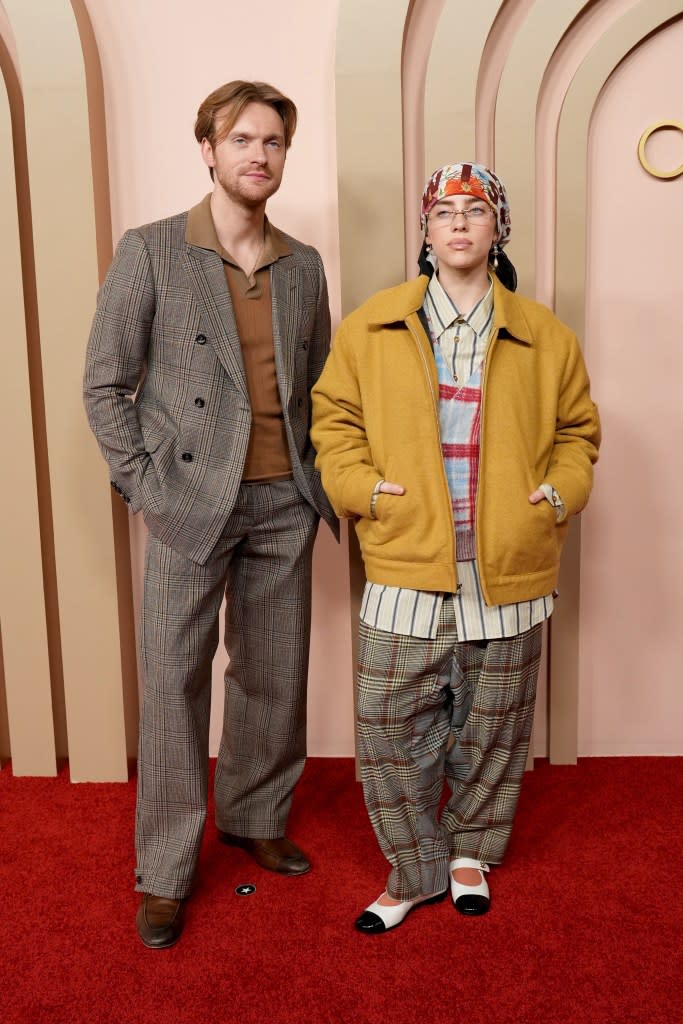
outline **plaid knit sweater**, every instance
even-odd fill
[[[479,452],[481,417],[481,362],[463,386],[458,386],[446,365],[440,346],[436,343],[434,351],[439,381],[439,405],[442,454],[451,498],[456,537],[457,561],[470,560],[476,558],[475,533],[475,515],[479,465]]]

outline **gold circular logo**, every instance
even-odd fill
[[[653,176],[660,179],[673,179],[683,174],[683,164],[671,171],[662,171],[653,167],[648,160],[645,151],[646,145],[651,135],[658,131],[669,129],[677,130],[683,132],[683,123],[675,121],[662,121],[653,125],[644,132],[639,140],[638,149],[638,156],[641,164],[646,171]]]

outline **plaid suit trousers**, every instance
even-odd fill
[[[448,864],[453,857],[466,856],[494,863],[501,862],[509,839],[526,762],[533,717],[541,647],[542,623],[511,639],[458,642],[453,603],[444,601],[436,639],[428,640],[390,633],[360,623],[358,690],[358,736],[360,769],[367,809],[381,849],[392,866],[386,889],[395,899],[406,900],[446,889],[449,883]],[[439,819],[438,811],[446,779],[451,793]]]
[[[216,818],[219,829],[250,837],[276,837],[284,834],[294,786],[303,768],[306,751],[306,692],[310,630],[312,551],[319,518],[290,479],[262,484],[242,484],[233,510],[217,546],[206,565],[199,565],[150,535],[146,553],[141,633],[144,685],[139,744],[136,831],[136,890],[172,898],[184,898],[191,888],[207,810],[208,744],[212,662],[219,640],[219,610],[225,592],[227,599],[225,643],[230,661],[225,677],[224,719],[215,779]]]

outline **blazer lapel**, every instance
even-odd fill
[[[299,319],[302,306],[302,273],[299,267],[288,265],[289,260],[277,260],[271,267],[271,286],[273,313],[273,338],[276,370],[283,410],[287,410],[292,393]]]
[[[211,334],[210,339],[217,356],[230,378],[248,400],[248,392],[241,347],[222,261],[217,253],[196,246],[188,245],[184,255],[184,262],[197,303],[206,317]]]

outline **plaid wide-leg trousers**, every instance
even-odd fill
[[[358,686],[358,739],[360,768],[366,805],[379,845],[392,866],[387,885],[388,894],[402,901],[446,889],[449,882],[448,863],[453,857],[466,856],[494,863],[501,862],[509,839],[526,762],[533,717],[541,648],[542,624],[514,638],[458,643],[453,601],[444,601],[436,639],[428,640],[390,633],[360,623]],[[449,783],[450,797],[438,818],[445,778]]]
[[[144,682],[139,744],[136,828],[136,890],[172,898],[185,898],[191,888],[207,810],[208,746],[212,661],[219,642],[219,610],[225,593],[227,599],[225,642],[230,661],[225,677],[224,719],[215,779],[216,818],[219,829],[250,837],[276,837],[284,834],[294,786],[300,777],[306,754],[306,692],[310,631],[312,551],[319,518],[291,480],[242,485],[233,511],[215,551],[205,566],[194,563],[151,536],[147,543],[141,623],[141,647]]]

